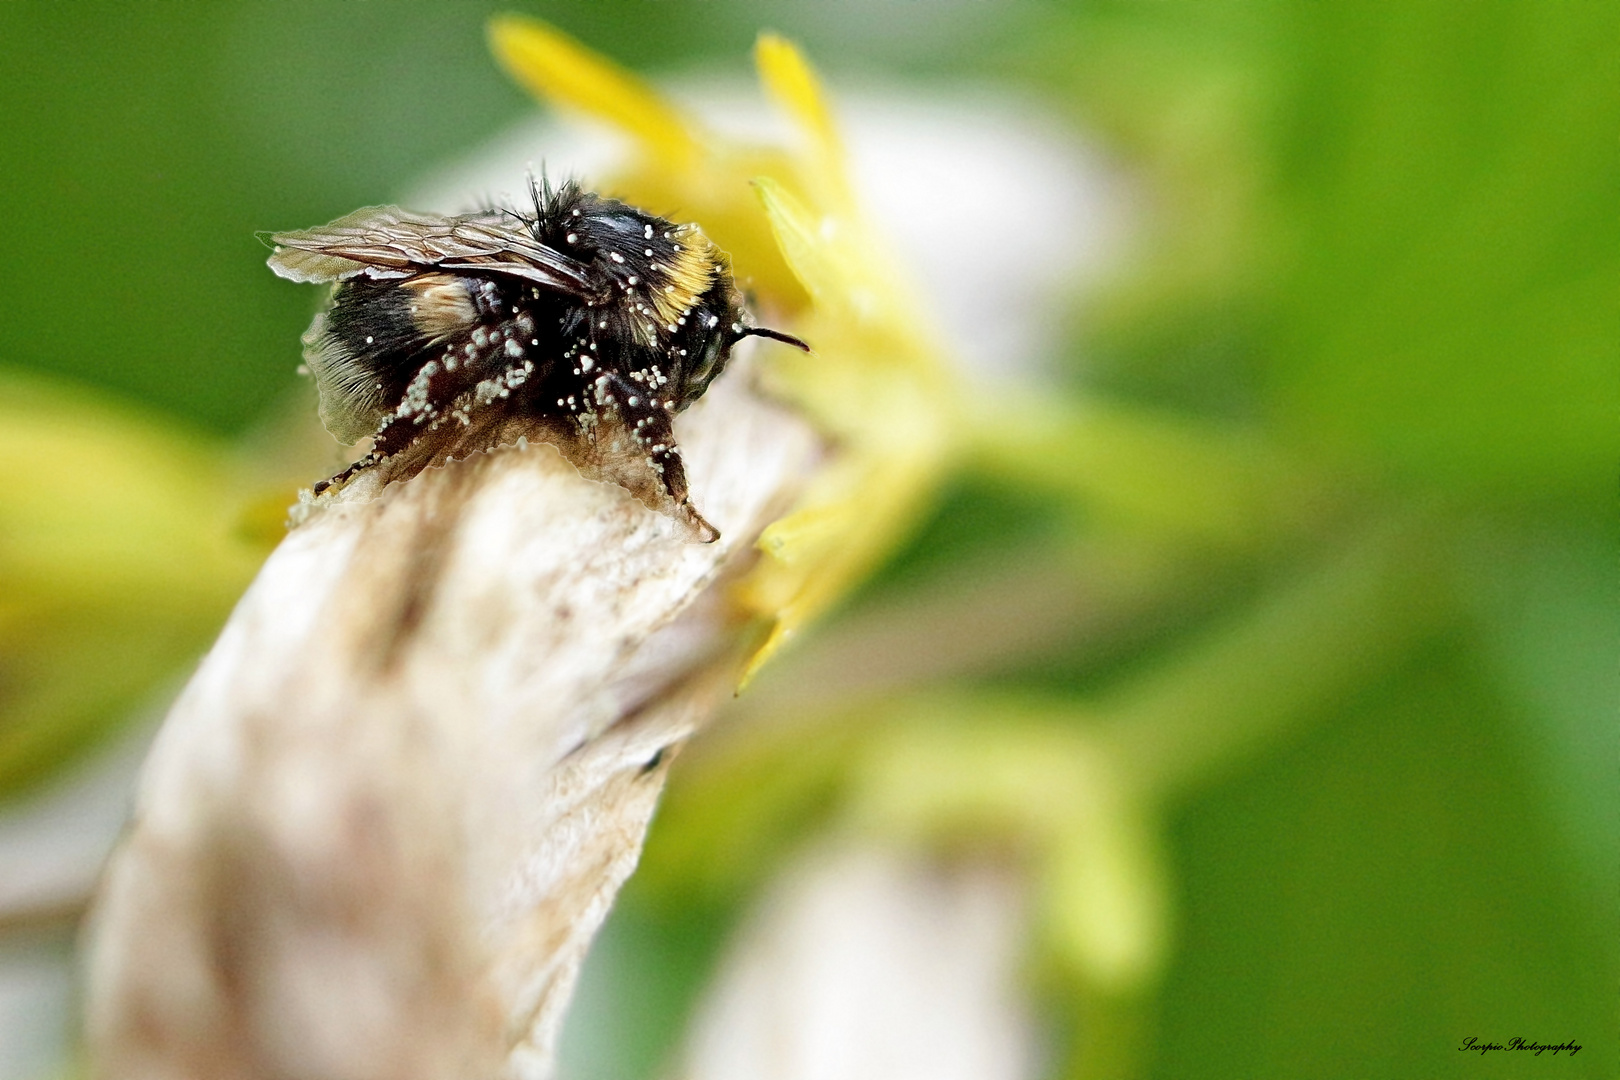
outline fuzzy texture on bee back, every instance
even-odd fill
[[[755,334],[806,347],[786,334],[749,326],[725,257],[694,224],[676,224],[567,182],[555,190],[531,183],[532,212],[498,208],[461,216],[417,214],[390,207],[366,207],[320,228],[272,234],[271,269],[289,281],[334,283],[330,304],[304,335],[304,358],[319,390],[321,421],[345,444],[373,435],[371,450],[341,473],[315,486],[315,494],[340,486],[362,470],[386,466],[389,480],[409,477],[424,467],[527,436],[550,442],[587,477],[615,483],[685,525],[696,540],[712,541],[720,535],[693,506],[671,422],[721,373],[737,340]]]

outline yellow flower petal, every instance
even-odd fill
[[[761,177],[754,180],[754,187],[765,210],[777,243],[794,274],[819,305],[841,304],[852,272],[858,269],[841,260],[825,241],[834,228],[827,219],[819,219],[781,184],[770,177]]]
[[[833,314],[865,324],[902,318],[903,303],[899,299],[898,278],[886,268],[891,264],[884,254],[874,248],[861,224],[850,216],[829,212],[817,214],[780,183],[766,176],[753,181],[785,260],[817,304]]]
[[[850,206],[852,201],[846,178],[843,147],[818,76],[806,58],[793,43],[774,33],[763,33],[756,43],[755,60],[762,87],[795,122],[811,142],[813,174],[818,182],[819,194],[842,207]]]
[[[771,633],[751,659],[742,681],[744,685],[785,642],[837,604],[882,561],[931,506],[946,462],[938,441],[923,429],[917,442],[887,447],[852,448],[821,471],[794,511],[766,528],[757,545],[767,557],[740,583],[734,597],[743,607],[771,621]]]
[[[518,16],[504,15],[491,19],[488,32],[492,51],[509,73],[532,93],[596,117],[635,138],[653,156],[669,167],[689,168],[703,153],[702,136],[696,124],[636,77],[547,24]]]

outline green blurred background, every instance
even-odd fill
[[[537,14],[643,73],[742,76],[756,31],[769,26],[799,40],[833,83],[873,77],[929,88],[992,80],[1037,98],[1129,169],[1146,208],[1137,249],[1114,280],[1051,317],[1077,329],[1058,367],[1076,392],[1252,438],[1323,480],[1338,514],[1309,536],[1190,552],[1179,537],[1140,535],[1199,572],[1102,645],[1015,666],[995,683],[1077,701],[1141,680],[1323,559],[1337,527],[1418,516],[1422,563],[1446,582],[1434,629],[1398,645],[1399,658],[1165,810],[1179,937],[1150,1015],[1144,1075],[1172,1077],[1620,1076],[1620,770],[1615,485],[1620,446],[1620,6],[1571,0],[1318,4],[1304,0],[1104,2],[703,2],[50,4],[14,0],[0,7],[4,148],[0,422],[75,411],[108,430],[161,428],[175,477],[205,467],[298,391],[297,344],[313,300],[267,272],[255,230],[307,226],[385,200],[533,109],[487,58],[483,20],[498,9]],[[191,601],[99,618],[107,595],[58,602],[47,571],[18,572],[32,511],[15,499],[0,519],[0,757],[24,725],[32,733],[6,782],[35,781],[204,648],[264,540],[250,535]],[[618,988],[627,1032],[610,1061],[576,1065],[580,1076],[650,1076],[747,891],[684,905],[667,872],[625,898],[592,978]],[[968,477],[945,494],[937,517],[856,609],[1029,536],[1085,536],[1093,522],[1037,495]],[[1576,1059],[1457,1053],[1467,1036],[1583,1042]],[[7,453],[13,475],[28,474],[56,453],[47,434]],[[97,691],[51,698],[62,664]],[[67,380],[98,397],[44,388],[17,373]],[[156,538],[143,566],[162,567],[168,541]],[[1065,989],[1044,983],[1061,1028]],[[115,627],[92,651],[88,626]]]

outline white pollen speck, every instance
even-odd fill
[[[605,329],[609,323],[604,319],[599,322],[599,328]]]
[[[566,235],[566,243],[573,244],[577,242],[577,234],[571,232]]]
[[[638,284],[638,278],[635,276],[630,276],[627,280],[630,285]]]
[[[374,341],[374,337],[371,335],[367,335],[365,339],[366,344],[372,344]]]
[[[648,248],[644,250],[644,254],[646,257],[650,257],[654,254],[651,248]]]
[[[718,324],[719,318],[714,315],[710,315],[707,321],[707,327],[712,329]]]
[[[639,405],[639,397],[631,395],[627,400],[627,402],[631,407],[635,407]]]
[[[652,239],[653,235],[653,227],[649,224],[644,226],[644,237],[647,239]]]
[[[675,323],[671,323],[667,325],[668,332],[674,333],[677,331],[677,327]]]
[[[581,216],[581,210],[577,208],[572,211],[572,216],[577,217]]]
[[[614,263],[623,264],[625,260],[618,252],[610,252],[610,258]]]
[[[538,339],[531,339],[531,346],[538,346]]]
[[[665,292],[672,295],[675,291],[675,286],[671,284],[665,286]]]

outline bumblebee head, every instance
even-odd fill
[[[708,309],[702,317],[702,334],[695,348],[690,349],[681,384],[681,400],[689,402],[702,395],[728,363],[733,346],[747,337],[763,337],[786,343],[809,353],[809,346],[797,337],[772,329],[747,325],[745,311],[733,292],[723,310]]]
[[[534,188],[535,217],[525,220],[536,241],[578,262],[597,288],[585,299],[603,312],[592,317],[627,348],[651,350],[652,370],[668,371],[674,383],[668,403],[677,411],[699,398],[724,368],[736,343],[749,336],[769,337],[808,350],[803,342],[785,333],[748,325],[748,316],[725,255],[694,223],[675,223],[624,203],[585,192],[571,181],[555,191],[542,187]],[[631,362],[628,370],[642,369],[642,362]]]

